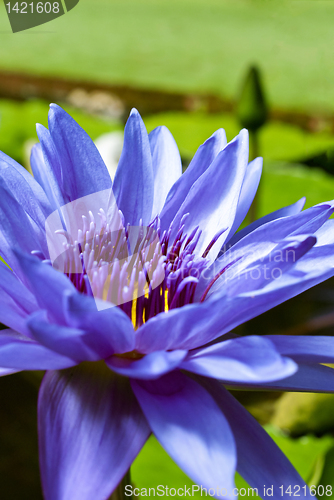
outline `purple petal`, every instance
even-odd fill
[[[150,352],[157,350],[184,349],[188,350],[202,346],[228,332],[237,326],[262,313],[320,282],[334,274],[334,268],[316,269],[312,276],[298,274],[294,277],[292,268],[291,274],[284,275],[280,278],[270,282],[269,285],[257,290],[243,293],[242,286],[239,294],[230,296],[215,294],[204,302],[189,305],[160,314],[151,319],[137,330],[136,341],[136,348],[142,352]]]
[[[292,241],[288,243],[285,240],[280,244],[264,258],[259,259],[247,266],[244,271],[231,278],[228,273],[223,274],[211,289],[207,297],[208,298],[216,293],[221,291],[231,297],[260,289],[268,285],[279,278],[293,267],[296,268],[296,262],[306,254],[316,243],[316,237],[312,236],[300,238],[300,241]]]
[[[262,172],[263,160],[262,158],[257,158],[249,163],[247,167],[246,172],[242,186],[239,199],[235,218],[232,226],[226,238],[226,243],[232,237],[239,227],[243,221],[247,214],[256,194],[260,180]]]
[[[34,294],[38,303],[42,309],[46,309],[52,316],[54,320],[61,322],[66,324],[62,303],[62,298],[66,291],[69,293],[76,291],[70,280],[62,273],[57,271],[49,265],[42,262],[35,257],[29,255],[16,253],[28,287]]]
[[[10,268],[0,261],[0,288],[5,292],[21,307],[23,312],[27,314],[34,312],[38,307],[36,300],[34,296],[27,288],[17,277]]]
[[[285,379],[269,383],[265,383],[259,387],[255,385],[247,386],[248,388],[264,390],[297,391],[300,392],[311,392],[330,393],[334,392],[334,370],[329,367],[321,365],[316,365],[304,364],[298,363],[298,371],[293,375]]]
[[[196,248],[198,255],[202,254],[216,234],[225,229],[233,227],[238,201],[248,162],[248,132],[244,130],[223,149],[209,167],[193,185],[175,217],[171,237],[172,242],[180,226],[181,220],[184,214],[190,213],[185,222],[185,233],[190,234],[198,225],[202,231],[202,235]],[[216,256],[226,236],[225,232],[213,246],[209,253],[213,260]]]
[[[315,276],[318,274],[322,274],[334,268],[334,260],[333,258],[334,244],[327,245],[321,246],[316,245],[305,255],[297,262],[295,268],[293,268],[289,274],[300,275],[301,279],[306,277]]]
[[[208,168],[222,149],[226,146],[226,135],[224,129],[219,129],[198,149],[194,157],[185,172],[171,188],[167,196],[166,202],[160,215],[161,223],[162,230],[168,229],[177,212],[188,194],[192,186],[196,181]]]
[[[103,355],[99,354],[99,346],[94,345],[94,336],[88,334],[83,330],[61,326],[56,324],[49,323],[45,311],[40,311],[31,315],[27,323],[33,339],[53,351],[68,357],[78,362],[87,361],[95,361],[103,359]]]
[[[27,313],[3,290],[0,287],[0,301],[1,305],[0,312],[0,322],[23,335],[29,336],[29,333],[26,324]]]
[[[315,269],[313,274],[311,268],[312,266],[310,262],[310,273],[305,275],[295,272],[295,268],[278,279],[271,282],[268,286],[261,289],[243,294],[241,292],[239,296],[234,297],[230,300],[221,300],[218,298],[212,301],[211,308],[213,328],[216,330],[217,334],[206,339],[205,343],[210,341],[219,336],[232,330],[237,326],[257,316],[283,302],[297,295],[334,275],[334,268]],[[224,317],[219,317],[219,311],[224,310]],[[179,348],[187,348],[186,344],[178,347]]]
[[[1,185],[6,187],[11,193],[13,197],[23,208],[35,223],[39,226],[43,226],[45,218],[51,213],[52,209],[46,195],[41,187],[31,174],[27,170],[12,159],[0,151],[0,169]]]
[[[203,314],[207,319],[207,330],[208,334],[200,335],[197,339],[202,345],[232,330],[237,326],[257,316],[283,302],[297,295],[330,277],[334,275],[334,268],[329,269],[317,270],[313,274],[303,276],[298,273],[294,274],[294,267],[291,272],[272,282],[267,286],[259,290],[253,291],[243,294],[241,289],[240,295],[225,300],[218,297],[208,301],[208,308],[203,310]],[[195,328],[198,333],[198,325],[193,324],[194,330],[190,335],[191,327],[189,323],[190,311],[187,312],[188,319],[180,318],[180,327],[188,322],[188,341],[181,343],[175,343],[175,348],[190,349],[190,336],[195,340]],[[224,315],[220,315],[222,310],[224,310]]]
[[[158,127],[149,134],[149,139],[152,156],[153,165],[154,187],[154,197],[152,213],[152,218],[159,214],[165,202],[168,193],[175,182],[179,179],[182,174],[182,167],[180,155],[177,146],[173,137],[169,130],[164,126],[162,127]]]
[[[326,221],[316,232],[315,234],[317,238],[317,246],[322,246],[332,244],[334,243],[334,219],[329,219],[331,220]]]
[[[298,367],[292,360],[283,357],[278,353],[273,344],[263,337],[253,336],[227,340],[195,351],[191,351],[188,356],[181,364],[181,368],[202,375],[227,381],[237,382],[250,381],[267,382],[284,378],[291,375],[297,371]]]
[[[14,373],[17,373],[21,370],[16,370],[4,368],[0,368],[0,377],[10,375]]]
[[[33,147],[31,155],[31,166],[34,177],[44,190],[48,198],[52,204],[53,210],[55,210],[66,203],[61,192],[62,180],[62,175],[60,161],[55,145],[48,130],[41,125],[37,124],[36,130],[41,144],[37,144]]]
[[[327,247],[314,247],[304,256],[288,271],[262,288],[243,293],[241,286],[239,295],[228,297],[218,293],[212,295],[209,300],[199,304],[187,306],[163,315],[159,315],[142,326],[137,333],[137,342],[143,352],[148,352],[158,342],[158,349],[190,349],[201,346],[230,331],[237,326],[255,317],[334,275],[333,250],[329,244]],[[163,332],[158,341],[155,337],[157,331]]]
[[[334,275],[334,266],[329,267],[333,253],[333,248],[328,255],[328,266],[314,260],[312,265],[312,259],[308,265],[309,273],[295,272],[308,254],[300,259],[292,269],[279,278],[272,281],[266,286],[258,290],[254,290],[244,293],[240,288],[240,294],[230,297],[218,294],[214,294],[210,299],[203,302],[189,305],[160,314],[151,319],[137,330],[136,339],[136,348],[142,352],[150,352],[158,350],[184,349],[188,350],[203,346],[226,333],[231,331],[237,326],[255,317]],[[317,247],[313,247],[309,252],[316,251]],[[317,251],[319,252],[324,249],[320,247]]]
[[[153,432],[161,444],[172,458],[196,484],[200,484],[207,488],[213,487],[226,488],[229,493],[228,498],[232,498],[232,491],[234,487],[234,477],[236,457],[233,436],[222,412],[209,395],[201,386],[180,372],[172,372],[155,381],[132,381],[132,387]]]
[[[232,430],[236,442],[237,450],[237,470],[249,484],[252,488],[258,488],[258,492],[262,498],[264,485],[273,486],[274,493],[273,498],[290,498],[286,491],[288,487],[298,485],[302,488],[306,484],[283,453],[261,426],[226,389],[217,382],[206,379],[201,379],[201,383],[212,396],[226,417]],[[302,497],[311,500],[312,497],[307,486],[307,494]],[[280,486],[283,486],[284,494],[281,496]]]
[[[160,376],[177,368],[184,359],[187,354],[187,351],[178,350],[169,352],[163,351],[157,351],[149,354],[138,360],[136,360],[114,356],[110,357],[106,362],[109,367],[118,374],[132,378],[147,380],[160,378]]]
[[[206,327],[212,314],[207,309],[207,305],[201,304],[192,304],[183,307],[171,310],[166,313],[161,313],[152,318],[139,328],[136,333],[136,350],[143,353],[150,353],[155,351],[179,349],[177,345],[185,344],[188,337],[188,327],[189,329],[191,338],[195,340],[191,343],[189,348],[198,347],[205,344],[203,343],[197,344],[196,339],[200,336],[200,332],[204,330],[206,333]]]
[[[48,252],[45,235],[45,228],[41,221],[37,224],[26,210],[29,199],[30,193],[25,197],[24,190],[22,196],[22,204],[16,200],[11,188],[6,185],[2,177],[0,175],[0,194],[1,198],[0,211],[0,225],[1,229],[0,236],[0,251],[3,258],[8,265],[20,276],[20,268],[16,260],[14,249],[20,249],[27,253],[37,250],[41,251],[43,255],[48,255]]]
[[[306,200],[305,198],[301,198],[300,200],[293,204],[286,207],[282,208],[263,217],[255,221],[249,225],[237,232],[228,242],[228,246],[232,246],[247,235],[253,232],[257,228],[271,221],[285,217],[298,214],[302,210]]]
[[[282,355],[290,357],[297,362],[308,363],[334,363],[334,338],[326,336],[305,336],[271,335],[264,337],[268,339],[275,345],[278,352]]]
[[[291,235],[300,235],[314,233],[319,230],[328,219],[332,215],[334,211],[334,202],[333,200],[326,203],[322,203],[310,208],[310,209],[305,210],[305,214],[309,211],[312,212],[312,208],[315,216],[304,221],[301,218],[301,225],[295,229]]]
[[[4,368],[9,368],[19,370],[47,370],[67,368],[76,364],[74,360],[56,353],[34,341],[22,336],[11,330],[4,330],[0,332],[0,366]]]
[[[122,212],[125,218],[125,222],[138,227],[141,218],[145,226],[150,222],[153,204],[154,188],[152,158],[147,132],[144,124],[137,110],[133,109],[126,124],[124,134],[124,144],[121,156],[115,176],[113,189],[118,207]]]
[[[115,375],[103,365],[91,363],[61,372],[47,372],[42,383],[39,396],[38,411],[40,463],[43,488],[45,500],[106,500],[126,473],[150,434],[150,430],[134,396],[127,379]]]
[[[113,307],[101,310],[97,309],[95,300],[91,297],[74,292],[75,293],[66,293],[64,297],[64,306],[67,324],[80,329],[86,330],[95,337],[96,349],[106,358],[115,353],[123,353],[132,351],[135,346],[135,334],[133,326],[128,316],[119,307]]]
[[[17,277],[12,270],[7,267],[4,263],[0,262],[0,301],[2,306],[0,310],[0,322],[25,335],[29,334],[25,322],[28,315],[38,309],[38,305],[33,295],[23,284]]]
[[[235,276],[248,266],[255,263],[256,259],[260,259],[262,263],[264,258],[270,258],[273,251],[279,249],[278,244],[285,245],[284,239],[288,241],[297,240],[310,233],[316,233],[327,220],[333,210],[331,204],[327,203],[322,205],[316,206],[302,212],[296,215],[282,218],[267,223],[262,225],[241,239],[231,247],[230,242],[213,264],[205,272],[201,277],[196,290],[195,301],[200,300],[210,281],[223,272],[222,277],[218,279],[210,290],[210,294],[220,287],[220,282],[224,282],[230,275]]]
[[[65,111],[55,104],[51,104],[49,114],[49,128],[51,137],[56,148],[59,159],[62,176],[62,190],[66,201],[74,201],[87,195],[110,189],[112,185],[111,179],[107,169],[94,143],[86,133]],[[59,165],[55,166],[58,170]]]
[[[334,210],[331,202],[314,206],[295,215],[291,215],[287,217],[279,218],[261,225],[239,238],[238,247],[234,241],[232,252],[239,248],[266,241],[271,242],[278,242],[288,236],[308,234],[313,234],[326,222]],[[228,244],[230,248],[232,244],[232,239]],[[243,232],[239,231],[236,236]]]

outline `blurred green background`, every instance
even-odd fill
[[[4,4],[0,2],[0,149],[29,168],[29,150],[36,139],[35,122],[47,125],[48,103],[52,100],[64,106],[96,141],[103,134],[122,131],[129,108],[133,105],[141,112],[148,130],[163,124],[171,130],[178,144],[185,169],[198,146],[218,128],[224,127],[230,141],[245,123],[244,110],[260,106],[257,95],[244,89],[251,67],[258,67],[266,110],[261,125],[254,128],[251,145],[264,159],[264,171],[256,207],[256,215],[260,216],[306,196],[306,207],[334,198],[334,0],[81,0],[75,9],[50,23],[14,35],[11,31]],[[322,395],[258,394],[246,395],[241,392],[235,395],[267,429],[309,484],[334,486],[334,401],[332,396]],[[35,374],[16,375],[0,379],[0,498],[11,500],[38,500],[41,496],[38,472],[36,421],[36,401],[40,376]],[[248,323],[240,329],[240,334],[297,333],[334,335],[332,322],[326,320],[333,310],[334,298],[333,284],[329,282]],[[140,487],[155,487],[160,484],[176,487],[192,484],[151,437],[132,469],[133,482]],[[246,484],[237,477],[238,488]]]
[[[232,98],[249,63],[257,63],[265,70],[269,99],[279,105],[327,110],[334,110],[333,30],[334,3],[330,0],[155,0],[81,0],[74,10],[49,24],[12,36],[3,4],[0,8],[1,15],[0,24],[2,47],[0,64],[3,68],[70,77],[126,83],[147,87],[188,91],[212,91]]]

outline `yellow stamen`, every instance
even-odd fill
[[[132,299],[131,316],[131,320],[135,330],[137,329],[137,298]],[[166,289],[164,293],[165,301],[165,312],[168,312],[169,308],[168,303],[168,289]],[[146,323],[145,322],[145,308],[143,308],[142,315],[142,324]],[[147,289],[145,293],[145,297],[149,299],[149,290]],[[160,290],[160,294],[162,297],[163,293],[163,291],[161,288]]]
[[[136,312],[137,302],[137,298],[132,301],[131,316],[131,320],[135,329],[136,329]]]

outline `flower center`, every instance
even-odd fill
[[[64,251],[52,265],[63,271],[72,282],[78,291],[119,306],[129,317],[136,329],[155,315],[192,303],[200,275],[207,265],[206,255],[208,250],[199,258],[195,256],[194,251],[202,233],[197,227],[190,235],[184,234],[185,215],[181,221],[180,226],[172,245],[170,242],[171,228],[161,234],[159,218],[156,218],[148,227],[138,226],[125,226],[121,217],[119,226],[111,231],[104,212],[101,208],[99,212],[101,225],[98,230],[93,214],[89,213],[90,221],[83,215],[82,226],[75,241],[67,231],[56,231],[66,237],[66,241],[63,245]]]
[[[201,275],[209,263],[207,255],[221,233],[214,238],[201,256],[196,255],[195,251],[202,232],[197,226],[189,235],[185,233],[185,223],[188,213],[182,217],[175,239],[170,242],[173,222],[167,231],[162,232],[158,216],[149,226],[126,226],[121,212],[107,221],[106,213],[100,208],[97,221],[92,212],[88,211],[88,217],[82,215],[78,223],[74,224],[71,231],[56,230],[53,234],[65,237],[52,263],[53,267],[66,274],[79,292],[94,297],[98,307],[105,308],[107,303],[120,308],[127,314],[136,329],[158,314],[193,303],[196,289]],[[202,298],[204,300],[211,285],[209,284]]]

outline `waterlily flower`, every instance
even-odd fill
[[[183,176],[178,149],[168,129],[160,126],[148,135],[138,111],[132,111],[125,128],[124,145],[113,184],[96,146],[74,120],[57,105],[51,105],[48,128],[37,126],[40,143],[32,150],[31,165],[33,176],[2,152],[0,158],[0,252],[5,263],[0,262],[0,321],[9,328],[0,332],[0,363],[2,376],[20,370],[46,370],[39,394],[38,417],[40,468],[45,500],[104,500],[115,490],[151,433],[192,480],[206,488],[226,488],[226,498],[232,499],[236,469],[260,495],[264,484],[272,485],[278,496],[291,485],[306,486],[296,470],[259,424],[225,388],[234,387],[296,391],[334,391],[334,371],[321,363],[334,363],[334,342],[332,338],[270,336],[270,330],[246,338],[233,335],[233,328],[334,275],[334,220],[328,220],[334,209],[332,201],[302,211],[304,199],[264,217],[237,232],[253,200],[261,174],[261,158],[248,163],[248,136],[245,130],[227,144],[224,130],[219,130],[200,147]],[[305,498],[313,498],[305,486]]]

